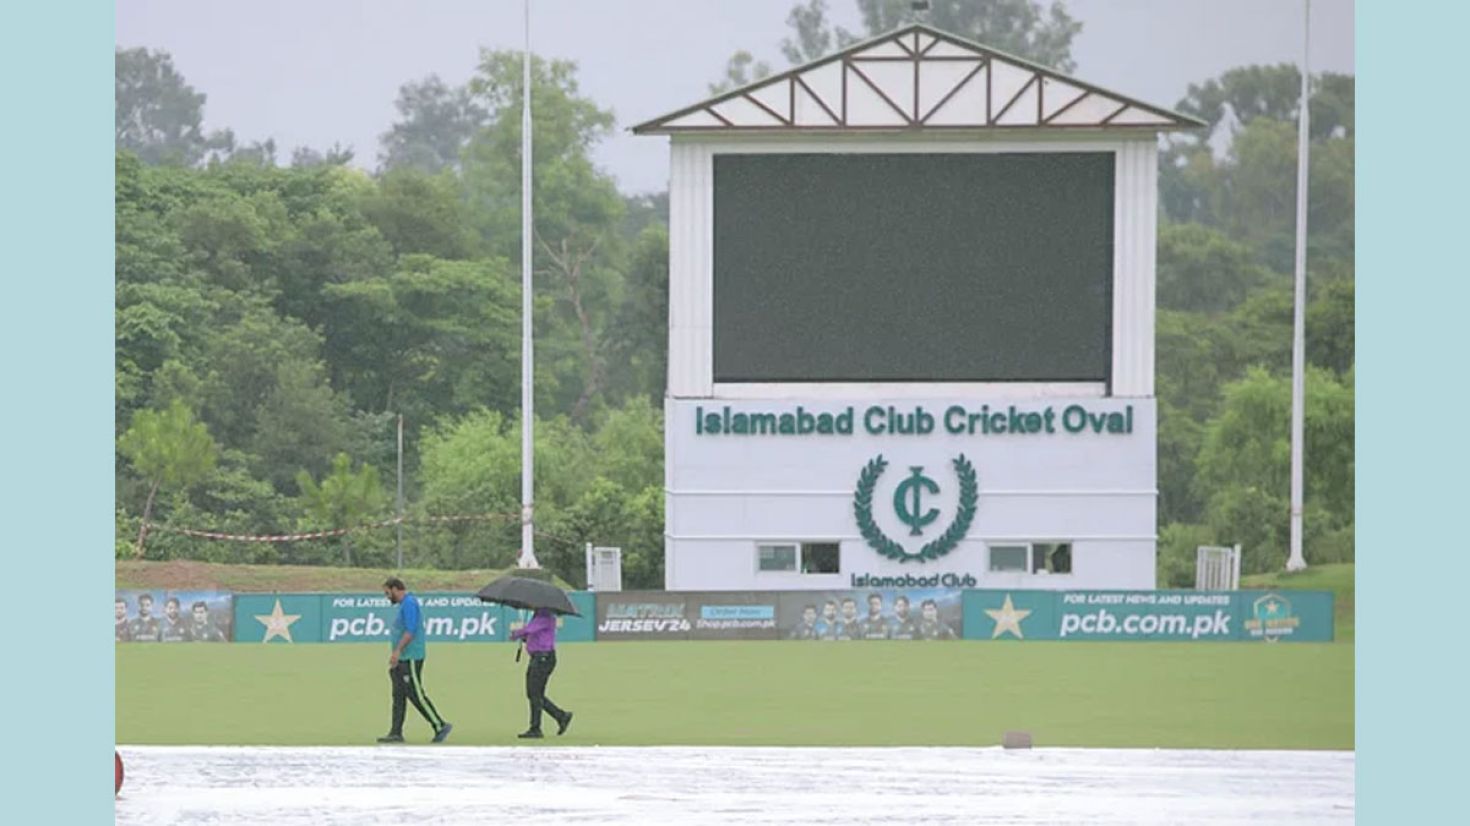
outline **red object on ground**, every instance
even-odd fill
[[[119,793],[124,779],[124,768],[119,754],[115,750],[115,794]]]

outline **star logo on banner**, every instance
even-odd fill
[[[1025,639],[1019,624],[1033,611],[1029,610],[1017,610],[1013,604],[1011,595],[1007,594],[1001,609],[987,609],[983,611],[995,621],[995,626],[992,636],[992,640],[1004,633],[1010,633],[1019,639]]]
[[[265,635],[261,642],[268,642],[276,637],[282,637],[288,642],[293,642],[290,630],[290,626],[299,619],[301,615],[290,615],[283,612],[281,602],[277,598],[272,613],[265,615],[255,615],[255,619],[265,625]]]

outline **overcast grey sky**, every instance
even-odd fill
[[[523,35],[522,0],[418,0],[414,2],[368,2],[364,0],[255,0],[249,3],[199,0],[117,0],[116,44],[167,50],[189,83],[208,96],[205,117],[208,129],[231,128],[242,141],[275,138],[284,160],[297,145],[324,149],[337,142],[354,148],[360,165],[376,167],[379,137],[395,119],[393,103],[400,84],[436,73],[452,85],[466,81],[474,68],[479,47],[520,49]],[[532,40],[535,53],[578,62],[581,91],[618,117],[618,132],[595,150],[596,161],[629,193],[667,188],[667,138],[630,136],[626,127],[702,100],[732,53],[743,47],[779,70],[785,66],[778,44],[789,33],[785,17],[797,0],[532,0]],[[1242,64],[1296,62],[1301,55],[1302,0],[1066,0],[1066,8],[1085,26],[1072,43],[1078,78],[1151,103],[1172,107],[1190,85]],[[1354,72],[1353,0],[1314,0],[1311,62],[1313,71]],[[828,0],[832,19],[857,33],[863,31],[854,0]]]

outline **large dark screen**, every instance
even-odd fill
[[[789,154],[721,155],[714,158],[714,377],[717,382],[850,381],[1108,381],[1110,361],[1114,159],[1112,153],[1027,153],[1023,154]]]

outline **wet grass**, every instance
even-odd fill
[[[995,745],[1005,730],[1029,730],[1038,746],[1276,749],[1353,749],[1354,648],[1351,644],[908,642],[822,644],[806,642],[606,642],[564,645],[548,694],[578,715],[569,735],[544,743],[578,745]],[[387,645],[129,645],[117,646],[117,737],[119,743],[339,745],[368,744],[388,727]],[[508,643],[431,644],[424,684],[442,715],[456,725],[450,745],[512,744],[526,724],[523,671]],[[406,733],[410,742],[428,742],[429,728],[410,707]]]

